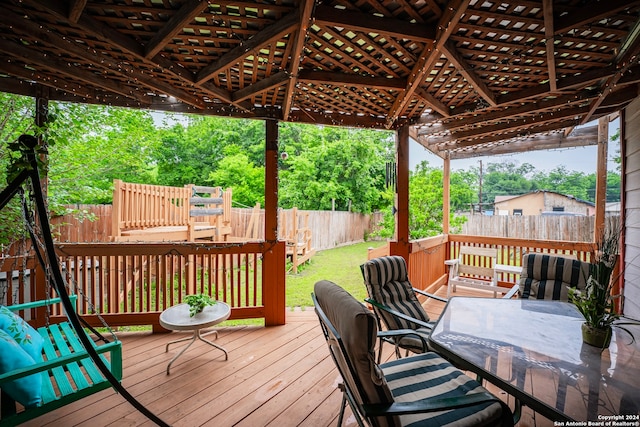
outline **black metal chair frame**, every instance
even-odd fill
[[[376,301],[372,297],[368,297],[364,300],[372,306],[377,319],[379,344],[377,363],[380,363],[384,342],[394,345],[396,357],[401,357],[400,352],[400,346],[397,338],[410,335],[414,335],[421,341],[423,352],[428,351],[428,345],[423,336],[418,334],[412,329],[403,329],[383,330],[381,318],[378,311],[384,311],[394,316],[411,322],[419,326],[432,330],[435,322],[424,322],[420,320],[393,309]],[[447,302],[447,299],[424,291],[411,286],[414,293],[443,302]],[[364,263],[360,267],[363,280],[365,280],[364,269]],[[408,354],[409,350],[406,350],[405,358]]]

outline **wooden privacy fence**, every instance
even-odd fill
[[[378,213],[370,215],[338,211],[305,211],[299,210],[298,212],[309,213],[308,227],[312,235],[312,247],[317,250],[329,249],[339,246],[363,241],[365,237],[373,231],[382,218],[382,214]],[[111,215],[112,205],[68,205],[67,208],[84,213],[79,218],[72,214],[52,218],[51,222],[53,226],[57,242],[108,242],[111,235],[112,220]],[[248,208],[231,208],[231,240],[239,240],[252,241],[264,239],[264,210]],[[257,222],[256,232],[257,238],[245,238],[248,229],[254,227]],[[94,217],[94,221],[88,220],[89,216]]]
[[[545,216],[537,215],[521,216],[507,215],[503,216],[465,215],[469,220],[463,225],[461,234],[465,235],[492,236],[496,237],[530,239],[588,242],[593,240],[595,217],[565,216]]]

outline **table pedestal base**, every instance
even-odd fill
[[[222,351],[225,355],[225,360],[228,360],[228,353],[223,347],[216,344],[204,338],[204,336],[211,334],[215,334],[217,339],[218,335],[217,331],[211,331],[204,334],[200,334],[200,329],[198,329],[193,331],[193,335],[190,337],[183,338],[176,340],[170,342],[166,344],[165,352],[168,352],[170,344],[173,344],[185,341],[190,341],[179,353],[172,358],[167,367],[167,375],[171,374],[170,373],[170,368],[174,361],[180,357],[194,342],[198,339]]]

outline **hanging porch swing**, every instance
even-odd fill
[[[41,231],[42,249],[38,245],[39,240],[34,232],[34,226],[27,226],[36,258],[45,273],[47,285],[55,291],[57,297],[50,299],[48,290],[45,300],[0,307],[0,387],[1,393],[0,416],[0,426],[14,426],[102,390],[112,387],[137,409],[157,425],[166,426],[164,422],[135,399],[122,385],[122,345],[114,334],[111,342],[92,329],[98,339],[94,342],[84,328],[75,310],[78,294],[69,295],[54,249],[44,196],[40,183],[36,153],[37,139],[29,135],[23,135],[19,138],[20,148],[26,165],[0,195],[0,210],[4,207],[13,196],[23,191],[22,184],[30,180],[31,196],[35,203],[35,211]],[[35,330],[22,318],[30,315],[34,309],[44,307],[48,310],[55,306],[62,307],[67,320],[60,323],[46,325]],[[25,222],[35,224],[27,205],[23,203]]]

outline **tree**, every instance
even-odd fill
[[[295,206],[302,209],[329,210],[333,207],[337,210],[351,210],[356,212],[369,213],[383,206],[381,192],[384,188],[386,162],[393,158],[392,140],[390,132],[367,130],[344,129],[333,127],[324,127],[304,126],[304,132],[297,133],[289,129],[283,133],[282,150],[288,154],[283,162],[280,177],[280,206],[287,208]]]
[[[152,155],[158,144],[158,135],[155,129],[152,118],[147,111],[80,104],[57,104],[56,112],[65,111],[65,120],[57,118],[53,125],[61,127],[56,132],[56,143],[50,148],[49,173],[49,199],[58,204],[89,203],[108,203],[112,201],[113,182],[116,178],[131,182],[154,183],[156,172]]]
[[[512,162],[507,162],[503,163],[489,163],[487,166],[487,173],[482,176],[482,201],[485,208],[494,202],[496,196],[503,195],[518,195],[527,193],[533,190],[534,186],[528,177],[535,170],[531,164],[525,163],[519,166]]]
[[[9,149],[9,145],[18,139],[21,134],[33,132],[35,127],[34,116],[35,104],[32,98],[0,93],[0,180],[6,184],[8,180],[7,172],[10,164],[18,157]],[[6,245],[12,242],[16,237],[20,237],[18,230],[25,229],[21,226],[22,218],[20,205],[18,200],[15,196],[0,212],[0,244]]]
[[[477,195],[474,189],[477,188],[478,182],[478,176],[472,171],[455,171],[450,174],[450,207],[453,212],[459,211],[468,210],[471,204],[477,201]]]
[[[244,152],[240,152],[238,147],[233,146],[226,150],[229,154],[220,161],[219,166],[215,171],[211,172],[206,181],[207,185],[219,186],[224,189],[232,187],[233,202],[246,207],[254,206],[257,202],[264,206],[265,176],[264,167],[255,165]]]
[[[443,230],[443,172],[441,168],[430,167],[427,161],[422,161],[409,175],[409,227],[411,239],[418,239],[441,234]],[[456,204],[461,206],[467,204],[473,195],[473,191],[468,184],[468,180],[473,180],[473,174],[466,172],[454,172],[451,177],[452,184],[451,193],[456,195]],[[385,194],[385,200],[390,203],[388,208],[383,211],[382,229],[379,234],[383,237],[392,237],[394,232],[395,212],[393,205],[395,198],[390,188]],[[467,218],[450,213],[450,224],[453,230],[460,228]],[[452,195],[452,205],[454,204]]]

